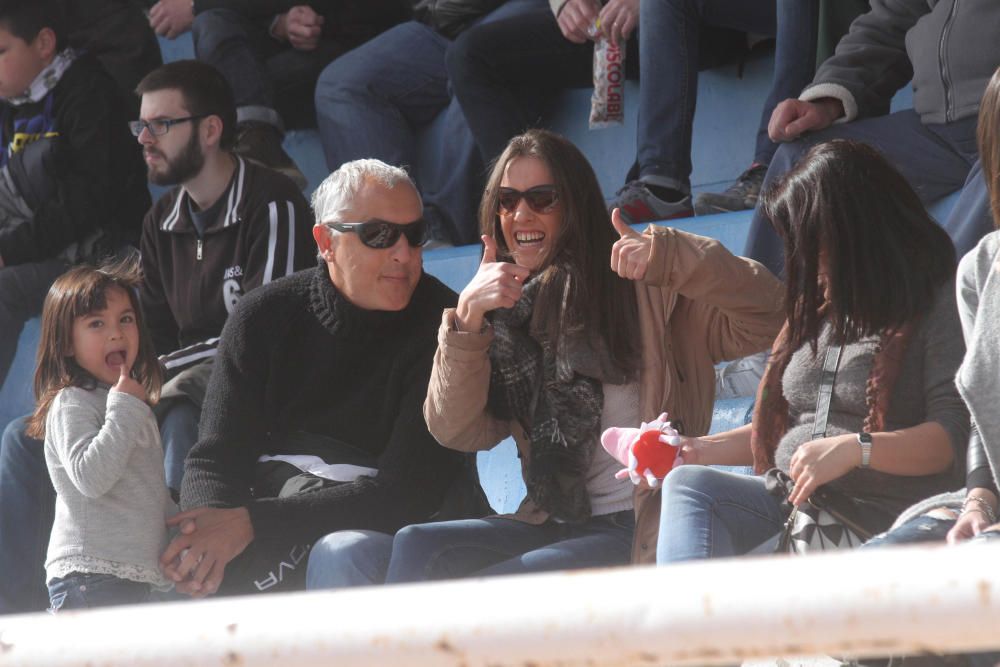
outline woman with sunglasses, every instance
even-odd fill
[[[408,526],[392,538],[367,535],[332,536],[316,545],[309,569],[311,586],[335,587],[369,581],[395,582],[626,564],[633,550],[634,507],[638,515],[635,558],[652,561],[658,505],[654,490],[635,487],[614,477],[620,466],[599,444],[603,428],[634,424],[668,411],[678,429],[702,435],[710,425],[714,395],[714,363],[766,349],[780,325],[781,293],[779,282],[759,264],[733,256],[715,241],[659,226],[639,235],[620,222],[616,211],[614,227],[590,164],[573,144],[553,133],[535,130],[514,138],[494,165],[479,212],[485,251],[478,272],[459,297],[457,308],[445,310],[424,414],[431,432],[446,447],[469,452],[490,449],[512,434],[519,450],[527,496],[515,515]],[[384,571],[373,575],[372,540],[382,540]],[[347,543],[352,553],[334,553]]]

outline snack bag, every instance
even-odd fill
[[[594,91],[592,95],[589,123],[590,130],[622,125],[624,116],[625,49],[623,44],[616,43],[602,34],[598,34],[594,45],[593,68]]]

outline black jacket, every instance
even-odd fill
[[[203,237],[199,237],[189,212],[190,197],[179,186],[164,195],[148,213],[144,222],[141,248],[144,276],[140,297],[147,323],[153,335],[155,346],[170,374],[212,355],[225,322],[240,297],[250,290],[315,263],[315,246],[312,237],[313,216],[307,202],[291,180],[281,174],[237,158],[237,166],[217,219],[207,226]]]
[[[40,102],[14,106],[0,102],[0,131],[4,148],[10,152],[7,166],[14,185],[33,213],[29,223],[0,229],[0,254],[7,266],[55,258],[71,244],[82,241],[98,230],[104,230],[105,237],[98,247],[98,253],[111,251],[121,244],[137,242],[142,219],[150,203],[141,151],[127,126],[128,114],[115,83],[93,58],[81,55],[65,72],[58,84]]]
[[[427,520],[439,506],[461,465],[463,455],[440,446],[428,432],[422,411],[436,345],[436,333],[443,309],[456,303],[454,292],[424,273],[407,308],[399,312],[371,311],[355,307],[333,287],[324,262],[316,268],[278,280],[245,296],[225,325],[203,408],[198,442],[188,456],[182,491],[182,507],[248,507],[256,539],[310,542],[327,533],[344,529],[366,529],[392,533],[404,525]],[[290,454],[285,435],[298,431],[331,437],[365,452],[377,461],[377,476],[280,499],[253,494],[255,464],[262,454]]]
[[[252,18],[269,20],[275,16],[289,11],[294,6],[307,5],[324,17],[323,37],[343,42],[349,48],[359,45],[393,25],[409,19],[411,14],[411,3],[406,0],[194,0],[195,14],[212,9],[230,9]]]

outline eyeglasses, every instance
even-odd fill
[[[427,239],[427,222],[422,218],[409,223],[396,223],[375,219],[358,223],[325,222],[324,225],[341,232],[356,233],[363,244],[368,247],[375,249],[384,249],[392,247],[396,244],[401,235],[405,236],[410,247],[421,247]]]
[[[559,200],[558,193],[554,185],[538,185],[523,192],[512,188],[501,187],[498,196],[498,204],[500,212],[510,214],[515,212],[522,198],[526,201],[531,210],[540,214],[549,212],[555,207]]]
[[[128,125],[133,135],[138,137],[144,128],[148,130],[151,135],[156,136],[161,136],[167,133],[172,126],[180,123],[197,120],[204,118],[211,114],[200,114],[187,117],[175,119],[153,119],[148,121],[142,120],[129,121]]]

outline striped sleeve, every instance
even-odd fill
[[[168,379],[185,369],[215,355],[220,337],[213,337],[182,348],[168,354],[160,356],[159,360],[164,368]]]

